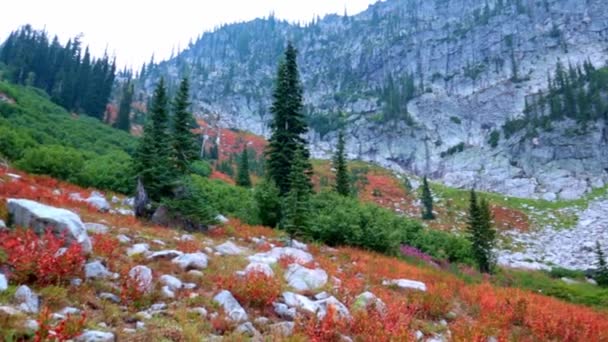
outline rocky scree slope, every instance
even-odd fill
[[[555,67],[558,60],[575,65],[587,60],[599,67],[606,61],[606,42],[608,38],[608,4],[601,0],[507,0],[482,2],[471,0],[391,0],[376,3],[360,14],[346,17],[332,15],[303,26],[293,25],[272,17],[239,24],[226,25],[202,36],[171,60],[145,68],[139,91],[149,95],[160,75],[166,77],[174,89],[179,77],[191,75],[196,112],[203,116],[212,116],[223,125],[266,135],[274,71],[287,40],[292,40],[300,51],[299,59],[307,109],[313,131],[310,136],[315,155],[326,158],[334,143],[340,123],[339,112],[345,112],[349,156],[375,162],[396,170],[408,170],[419,175],[428,174],[450,186],[479,188],[521,197],[576,198],[608,181],[607,168],[605,122],[600,120],[584,134],[567,134],[577,127],[573,122],[562,122],[551,131],[534,134],[518,133],[506,140],[502,133],[494,149],[488,141],[493,131],[499,132],[506,120],[523,116],[525,97],[547,88],[547,76]]]

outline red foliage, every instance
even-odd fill
[[[120,241],[115,237],[111,235],[107,234],[93,234],[91,237],[93,248],[93,253],[98,256],[104,257],[110,261],[117,257],[121,254]]]
[[[327,342],[342,341],[342,333],[347,330],[348,324],[345,320],[340,319],[336,313],[336,309],[333,305],[329,305],[325,316],[320,320],[315,317],[308,319],[304,324],[304,332],[309,339],[309,341],[316,342]]]
[[[228,289],[241,304],[252,307],[263,308],[273,303],[281,293],[281,282],[275,277],[271,277],[260,271],[255,270],[245,275],[243,279],[236,276],[220,277],[216,278],[216,284],[222,288]]]
[[[176,243],[176,249],[182,252],[187,253],[194,253],[200,251],[200,247],[198,242],[193,240],[181,240]]]
[[[498,229],[513,229],[524,232],[528,231],[530,227],[529,219],[527,215],[520,211],[500,206],[492,206],[491,210],[494,217],[494,221]]]
[[[351,331],[352,335],[357,340],[363,340],[368,341],[372,340],[381,342],[384,341],[414,341],[410,327],[415,312],[402,299],[388,304],[383,312],[372,305],[365,310],[360,310],[354,313]]]
[[[139,274],[134,274],[132,277],[129,273],[131,268],[129,265],[125,265],[120,272],[120,296],[123,303],[127,305],[132,305],[138,307],[143,304],[143,300],[146,295],[146,290],[145,285],[142,280]]]
[[[61,342],[71,340],[80,335],[81,335],[86,325],[86,313],[79,315],[80,317],[69,315],[64,319],[53,325],[52,314],[48,307],[44,307],[39,314],[37,321],[39,325],[39,328],[36,333],[34,341],[37,342],[51,341],[56,342]]]
[[[7,254],[7,263],[12,271],[11,277],[17,282],[32,282],[43,285],[59,283],[73,277],[78,277],[82,272],[85,259],[83,255],[81,246],[74,242],[64,249],[66,242],[64,237],[57,237],[48,229],[40,238],[32,230],[18,229],[12,231],[0,233],[0,248]]]
[[[216,170],[213,170],[212,174],[210,175],[210,179],[218,179],[223,181],[229,184],[234,185],[235,183],[234,179],[233,179],[229,176]]]

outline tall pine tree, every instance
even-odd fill
[[[422,219],[427,220],[432,220],[436,218],[433,212],[433,199],[428,182],[426,175],[423,179],[422,193],[421,197],[421,201],[423,206],[422,215]]]
[[[337,149],[334,158],[333,162],[333,166],[336,171],[336,178],[335,191],[339,194],[343,196],[350,196],[350,180],[345,153],[345,144],[344,131],[340,130],[338,137]]]
[[[309,227],[309,220],[311,212],[311,205],[310,201],[311,189],[310,179],[307,173],[308,161],[302,150],[299,148],[295,151],[291,170],[289,175],[290,189],[285,198],[283,212],[283,228],[287,231],[291,238],[303,234]]]
[[[168,100],[163,78],[162,77],[154,92],[150,114],[145,125],[144,132],[136,151],[134,161],[137,174],[148,194],[148,197],[154,202],[158,202],[163,198],[171,195],[172,188],[174,184],[175,176],[173,162],[171,157],[172,153],[171,143],[172,141],[169,129]]]
[[[237,169],[237,174],[236,185],[243,187],[251,187],[252,184],[250,176],[249,167],[249,160],[248,151],[246,147],[245,147],[240,157]]]
[[[173,147],[175,155],[175,161],[177,170],[185,175],[189,169],[190,165],[198,156],[198,148],[197,137],[192,131],[192,124],[194,121],[192,114],[188,111],[189,104],[189,81],[185,77],[181,82],[178,92],[173,103],[174,114],[173,127]]]
[[[123,85],[122,96],[119,108],[117,120],[115,124],[116,128],[130,133],[130,116],[132,100],[133,98],[134,88],[130,79]]]
[[[492,225],[492,216],[489,204],[485,199],[478,201],[477,196],[475,191],[471,189],[468,223],[467,229],[468,233],[468,237],[472,245],[473,252],[473,256],[477,262],[480,272],[486,273],[490,273],[494,264],[494,259],[493,249],[495,245],[496,232]]]
[[[279,63],[271,110],[273,117],[270,126],[272,133],[266,152],[267,160],[267,171],[269,176],[276,184],[282,195],[287,194],[291,188],[291,179],[290,175],[296,150],[301,150],[305,173],[310,174],[312,167],[308,161],[309,155],[306,141],[303,136],[308,130],[303,111],[303,92],[299,77],[296,58],[297,54],[296,50],[290,42],[285,52],[283,60]]]

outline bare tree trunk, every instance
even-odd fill
[[[147,217],[148,215],[149,199],[143,183],[140,176],[137,181],[137,185],[136,194],[134,202],[134,209],[136,217]]]

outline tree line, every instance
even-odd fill
[[[106,53],[102,58],[93,58],[90,53],[88,47],[83,52],[79,36],[71,39],[64,45],[60,43],[57,35],[50,40],[46,31],[34,30],[30,25],[26,25],[11,33],[1,47],[0,54],[0,62],[6,65],[8,72],[7,78],[14,83],[32,86],[45,90],[54,102],[72,111],[83,113],[102,120],[111,94],[115,78],[116,64]]]

